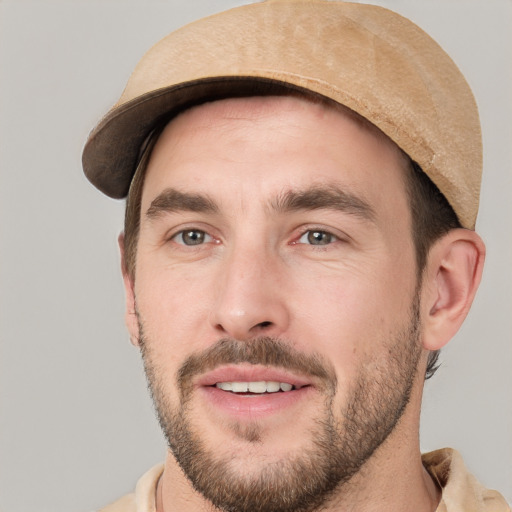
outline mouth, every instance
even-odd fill
[[[219,368],[202,376],[196,385],[207,405],[216,411],[240,418],[247,417],[252,419],[272,414],[283,413],[287,409],[292,407],[314,390],[313,382],[307,378],[290,374],[289,371],[253,365],[239,365]]]
[[[239,395],[239,394],[251,396],[269,394],[288,392],[298,389],[295,385],[287,382],[269,381],[255,381],[245,382],[235,381],[233,382],[217,382],[215,385],[216,388]]]

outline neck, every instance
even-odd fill
[[[433,512],[437,509],[441,496],[439,489],[423,466],[418,443],[406,441],[402,435],[398,435],[400,427],[395,431],[360,470],[333,498],[329,505],[322,510],[333,512],[347,512],[351,511],[366,512],[409,512],[413,510],[417,512]],[[399,439],[400,443],[396,443],[394,438]]]

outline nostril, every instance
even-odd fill
[[[257,327],[264,328],[268,327],[272,325],[272,322],[268,321],[263,321],[265,322],[259,322],[261,323],[257,324]]]

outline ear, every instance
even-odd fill
[[[440,349],[453,337],[460,327],[469,311],[481,279],[485,255],[485,246],[481,238],[473,231],[465,229],[456,229],[449,232],[434,244],[429,253],[425,271],[423,275],[422,299],[423,347],[432,351]]]
[[[118,242],[121,258],[121,267],[125,291],[126,308],[125,313],[125,322],[129,332],[131,343],[135,346],[139,346],[139,326],[136,311],[136,306],[134,288],[134,282],[133,278],[128,272],[126,263],[124,245],[124,234],[122,231],[118,238]]]

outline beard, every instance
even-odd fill
[[[356,379],[349,388],[344,406],[335,410],[334,403],[337,387],[336,375],[331,364],[319,355],[305,355],[284,341],[268,337],[260,337],[245,341],[222,339],[206,350],[189,356],[181,366],[176,377],[180,404],[172,407],[165,385],[167,378],[151,351],[151,341],[145,337],[143,323],[139,314],[140,344],[147,380],[161,427],[176,461],[196,491],[223,512],[310,512],[323,508],[360,470],[395,428],[408,404],[415,379],[421,352],[419,340],[419,294],[415,295],[407,323],[386,340],[386,358],[382,360],[361,364]],[[191,411],[192,383],[193,378],[220,365],[245,363],[282,368],[315,377],[324,384],[319,388],[326,399],[312,423],[309,436],[300,452],[265,465],[257,471],[236,469],[237,454],[222,456],[217,449],[206,447],[203,433],[195,429]],[[232,428],[235,435],[250,444],[262,443],[260,426],[256,423],[243,427]]]

